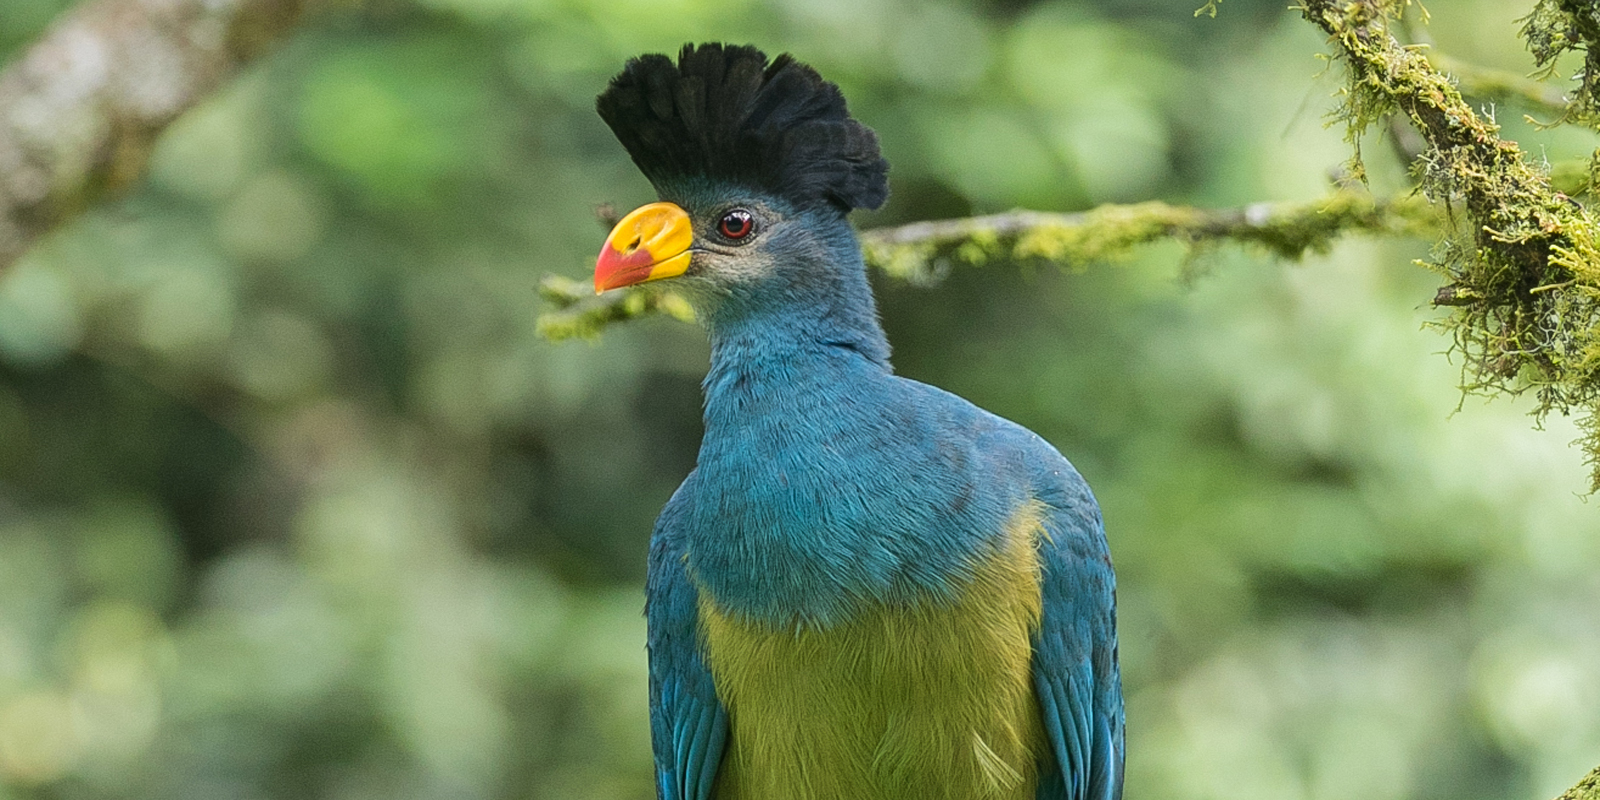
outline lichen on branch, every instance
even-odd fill
[[[1428,54],[1430,61],[1453,79],[1462,94],[1481,103],[1513,105],[1546,117],[1537,121],[1543,124],[1554,124],[1569,116],[1569,99],[1558,87],[1515,72],[1484,67],[1431,50]]]
[[[1503,70],[1474,63],[1454,57],[1437,49],[1425,26],[1431,16],[1419,1],[1416,5],[1417,14],[1399,13],[1396,22],[1402,34],[1401,41],[1424,47],[1427,56],[1434,66],[1448,75],[1463,95],[1481,104],[1513,105],[1543,116],[1540,124],[1557,124],[1568,117],[1570,101],[1561,88],[1548,82],[1552,72],[1546,69],[1533,78],[1519,71]],[[1401,12],[1409,11],[1410,3],[1399,3]]]
[[[548,340],[557,341],[577,338],[594,339],[610,324],[662,313],[686,322],[694,321],[692,309],[681,296],[654,285],[610,292],[602,295],[596,295],[591,284],[555,275],[548,275],[541,281],[540,294],[554,309],[541,314],[537,322],[537,332]]]
[[[1555,800],[1600,800],[1600,767],[1597,767],[1570,789]]]
[[[1342,190],[1316,201],[1301,203],[1258,203],[1239,208],[1206,209],[1151,202],[1127,205],[1105,205],[1080,213],[1056,213],[1021,210],[995,215],[915,223],[865,231],[860,237],[867,263],[894,278],[922,285],[937,283],[953,264],[1045,262],[1073,268],[1129,257],[1140,245],[1171,239],[1201,248],[1229,242],[1258,248],[1280,258],[1295,260],[1310,252],[1323,252],[1340,236],[1356,233],[1391,235],[1437,235],[1440,221],[1432,207],[1419,196],[1382,201],[1361,192]],[[593,338],[609,324],[661,312],[688,321],[693,314],[681,297],[652,285],[595,296],[589,284],[549,275],[540,288],[554,309],[540,317],[538,331],[548,339]]]
[[[1153,202],[1124,205],[1104,205],[1082,213],[1055,213],[1021,210],[988,216],[918,223],[864,232],[861,238],[867,261],[894,277],[922,283],[938,277],[950,263],[977,264],[989,261],[1016,262],[1046,262],[1074,268],[1127,257],[1140,245],[1171,239],[1196,247],[1225,242],[1257,247],[1276,257],[1295,261],[1310,252],[1324,252],[1339,236],[1355,233],[1410,235],[1437,232],[1438,220],[1426,202],[1416,196],[1381,202],[1360,191],[1337,191],[1320,200],[1303,203],[1259,203],[1233,209],[1206,209]]]
[[[1575,76],[1581,84],[1570,102],[1565,119],[1600,128],[1600,11],[1591,0],[1539,0],[1532,12],[1524,18],[1521,33],[1542,72],[1541,77],[1553,73],[1559,56],[1570,51],[1582,51],[1584,58],[1583,65]]]
[[[1600,490],[1600,429],[1596,416],[1600,392],[1600,221],[1578,202],[1554,189],[1546,170],[1530,161],[1516,144],[1500,138],[1497,124],[1474,113],[1450,79],[1417,48],[1404,46],[1388,30],[1407,0],[1303,0],[1299,10],[1329,35],[1349,73],[1339,114],[1354,145],[1367,128],[1391,114],[1400,113],[1420,132],[1428,146],[1416,165],[1423,192],[1430,200],[1461,212],[1455,230],[1437,247],[1430,265],[1448,280],[1434,301],[1452,311],[1440,324],[1452,332],[1456,351],[1464,360],[1464,388],[1469,391],[1518,393],[1532,389],[1537,397],[1535,414],[1578,412],[1595,490]]]

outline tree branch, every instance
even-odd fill
[[[1296,260],[1308,253],[1325,251],[1337,237],[1356,232],[1396,235],[1438,232],[1438,220],[1428,204],[1418,197],[1376,201],[1364,193],[1341,191],[1309,203],[1257,203],[1233,209],[1205,209],[1154,202],[1125,205],[1106,205],[1081,213],[1055,213],[1020,210],[982,217],[917,223],[865,232],[861,237],[866,260],[892,276],[916,282],[936,280],[950,260],[972,264],[993,260],[1051,262],[1071,267],[1126,257],[1136,246],[1171,238],[1195,247],[1226,241],[1259,247],[1280,258]]]
[[[952,262],[975,264],[990,261],[1039,261],[1075,266],[1124,258],[1140,245],[1173,238],[1197,248],[1229,241],[1260,247],[1281,258],[1292,259],[1328,248],[1337,237],[1355,232],[1389,235],[1437,234],[1440,221],[1428,203],[1418,196],[1380,202],[1354,191],[1340,191],[1311,203],[1258,203],[1235,209],[1203,209],[1152,202],[1129,205],[1106,205],[1081,213],[1056,213],[1019,210],[991,216],[924,222],[866,231],[860,236],[867,263],[895,278],[923,285],[939,282]],[[679,296],[650,287],[595,296],[589,284],[550,275],[541,286],[542,294],[556,309],[541,316],[538,330],[550,340],[597,336],[607,325],[661,312],[689,321],[693,313]]]
[[[1592,771],[1576,785],[1555,800],[1600,800],[1600,766]]]
[[[1556,60],[1563,52],[1580,49],[1584,54],[1584,64],[1577,74],[1580,86],[1563,117],[1574,119],[1592,127],[1600,126],[1600,16],[1596,15],[1592,0],[1538,0],[1533,11],[1524,19],[1524,26],[1521,32],[1544,75],[1554,71]]]
[[[559,341],[575,338],[594,339],[610,324],[663,313],[686,322],[694,321],[692,309],[680,296],[652,285],[596,295],[591,283],[548,274],[541,282],[540,293],[555,309],[541,314],[537,322],[537,332],[548,340]]]
[[[118,190],[143,173],[155,136],[183,112],[198,103],[297,24],[314,0],[93,0],[70,11],[0,74],[0,270],[28,249],[37,238],[78,213],[99,197]]]
[[[1451,76],[1463,95],[1496,104],[1516,105],[1526,110],[1549,115],[1551,124],[1560,120],[1568,113],[1569,98],[1557,87],[1511,71],[1494,69],[1466,62],[1438,52],[1430,52],[1427,57],[1435,67]]]
[[[1552,116],[1552,124],[1565,118],[1569,109],[1569,98],[1556,87],[1519,73],[1491,68],[1467,62],[1439,52],[1426,28],[1416,25],[1415,15],[1406,13],[1409,9],[1407,4],[1402,4],[1396,22],[1403,32],[1405,41],[1426,47],[1428,60],[1438,69],[1450,75],[1463,95],[1496,104],[1506,103],[1520,106],[1528,110],[1542,112]],[[1429,17],[1419,4],[1423,23]]]
[[[1442,205],[1461,203],[1471,224],[1441,245],[1432,267],[1450,279],[1434,302],[1455,308],[1442,325],[1450,329],[1464,361],[1465,390],[1518,393],[1531,388],[1537,392],[1536,415],[1578,409],[1595,490],[1600,490],[1600,299],[1600,222],[1580,204],[1554,189],[1546,172],[1530,162],[1515,143],[1500,139],[1498,125],[1475,114],[1452,82],[1415,47],[1402,46],[1389,32],[1389,24],[1402,10],[1407,0],[1302,0],[1302,14],[1329,34],[1350,74],[1342,112],[1352,143],[1371,125],[1398,111],[1419,131],[1429,146],[1419,161],[1423,192]],[[1353,172],[1360,174],[1359,149]]]

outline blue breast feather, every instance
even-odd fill
[[[941,390],[893,375],[847,347],[819,346],[737,360],[740,370],[712,371],[707,380],[706,430],[695,478],[683,498],[692,538],[688,561],[691,573],[726,611],[779,624],[826,625],[858,602],[902,602],[930,597],[946,598],[971,576],[971,566],[993,552],[997,533],[1032,493],[1028,452],[1010,439],[1048,448],[1038,437]]]
[[[938,389],[898,377],[850,348],[819,345],[777,355],[760,352],[720,361],[743,367],[707,375],[707,428],[698,466],[668,504],[652,539],[649,602],[653,738],[662,798],[708,799],[730,730],[699,648],[695,604],[698,590],[708,592],[723,610],[777,625],[829,625],[862,603],[892,603],[950,596],[998,543],[994,537],[1018,506],[1035,498],[1047,505],[1046,540],[1041,547],[1044,617],[1033,644],[1035,685],[1050,740],[1039,800],[1104,800],[1121,795],[1122,709],[1115,662],[1114,585],[1099,513],[1087,486],[1067,461],[1037,435]]]

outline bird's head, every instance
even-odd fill
[[[684,47],[676,63],[662,54],[632,59],[597,100],[598,110],[662,198],[624,216],[608,237],[596,262],[596,292],[664,279],[676,279],[702,313],[729,305],[770,305],[836,293],[839,282],[860,283],[859,251],[845,216],[853,207],[877,208],[887,196],[887,162],[880,156],[875,133],[850,116],[837,86],[821,79],[813,69],[784,55],[771,62],[756,48],[710,44]]]

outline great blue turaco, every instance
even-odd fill
[[[1121,797],[1124,743],[1112,569],[1100,511],[1081,475],[1042,437],[940,389],[895,375],[848,211],[881,206],[888,194],[887,167],[874,132],[850,115],[839,88],[787,54],[770,61],[754,47],[707,44],[631,59],[598,98],[598,111],[661,198],[621,218],[601,248],[594,275],[597,292],[666,279],[688,300],[711,338],[711,362],[704,384],[704,434],[696,465],[661,512],[649,546],[647,598],[650,714],[659,798],[666,800],[1110,800]]]

